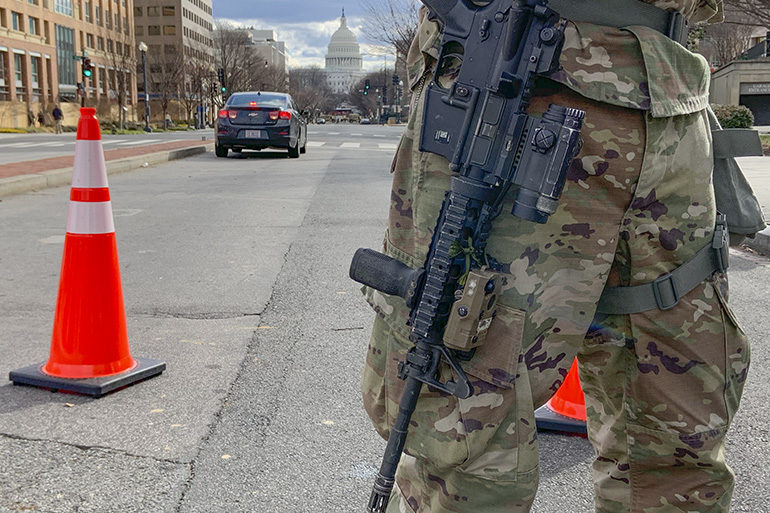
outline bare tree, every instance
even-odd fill
[[[290,93],[295,102],[300,110],[307,110],[315,115],[320,111],[330,110],[329,102],[332,92],[326,80],[326,75],[324,70],[317,66],[312,67],[293,69],[289,71]]]
[[[731,21],[730,10],[743,15],[743,24],[770,28],[770,0],[726,0],[725,5],[726,20],[729,24]]]
[[[162,119],[165,120],[168,114],[170,104],[172,100],[180,101],[180,89],[179,84],[185,79],[185,60],[184,53],[177,50],[167,45],[162,53],[147,55],[149,74],[148,78],[153,84],[151,91],[158,97],[162,112]]]
[[[111,115],[113,101],[117,105],[119,129],[123,129],[125,125],[127,109],[127,101],[133,81],[131,75],[137,71],[136,50],[133,46],[134,41],[128,30],[118,31],[110,31],[103,29],[99,32],[106,43],[106,47],[101,49],[104,55],[107,67],[99,71],[107,75],[100,80],[104,87],[103,105]],[[99,83],[93,85],[99,88]]]
[[[710,60],[714,63],[720,65],[725,65],[736,58],[751,46],[751,38],[754,28],[750,26],[732,23],[728,24],[720,24],[707,27],[701,41],[704,53],[709,53]]]
[[[416,33],[418,20],[418,10],[421,3],[417,0],[360,0],[365,14],[363,28],[365,34],[371,41],[383,43],[393,47],[398,55],[407,55],[410,44]]]

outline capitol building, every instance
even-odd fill
[[[327,82],[334,93],[347,93],[353,85],[365,76],[359,44],[355,35],[347,26],[343,8],[340,27],[332,36],[328,48],[325,67]]]

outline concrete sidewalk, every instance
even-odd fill
[[[8,196],[71,183],[74,155],[17,162],[0,165],[0,198]],[[165,143],[154,144],[138,147],[116,149],[104,151],[108,174],[120,173],[205,152],[213,149],[213,141],[174,141]]]

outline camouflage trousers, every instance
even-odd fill
[[[388,513],[510,513],[530,511],[538,483],[538,445],[533,412],[559,387],[576,354],[579,358],[581,383],[586,394],[589,438],[596,451],[593,469],[597,513],[728,512],[734,477],[724,459],[725,434],[736,411],[749,364],[749,345],[727,304],[726,278],[720,274],[700,284],[670,310],[607,316],[594,312],[604,286],[644,284],[674,269],[711,241],[715,217],[708,124],[704,113],[657,119],[644,112],[593,102],[562,88],[535,97],[531,110],[542,113],[550,102],[587,110],[583,150],[573,162],[558,211],[542,226],[509,216],[510,203],[496,221],[487,250],[508,274],[485,345],[463,366],[474,386],[475,395],[463,400],[424,386],[412,420]],[[362,382],[365,407],[379,433],[386,438],[398,408],[403,382],[396,377],[396,368],[409,347],[404,301],[367,290],[367,298],[377,312]],[[445,159],[417,153],[409,166],[395,166],[393,210],[385,250],[413,267],[422,263],[425,248],[405,248],[398,227],[434,222],[449,176]],[[398,153],[414,152],[420,121],[411,120]],[[442,379],[451,378],[451,370],[442,368]]]

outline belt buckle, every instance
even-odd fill
[[[680,297],[675,281],[674,281],[672,273],[667,273],[660,276],[652,282],[652,290],[656,305],[661,310],[667,310],[672,308],[678,304]],[[661,287],[663,285],[668,285],[669,290],[669,294],[673,300],[670,302],[665,300]]]
[[[729,232],[725,215],[719,213],[717,215],[714,233],[711,246],[714,251],[714,257],[716,261],[716,271],[723,273],[726,271],[729,265]]]

